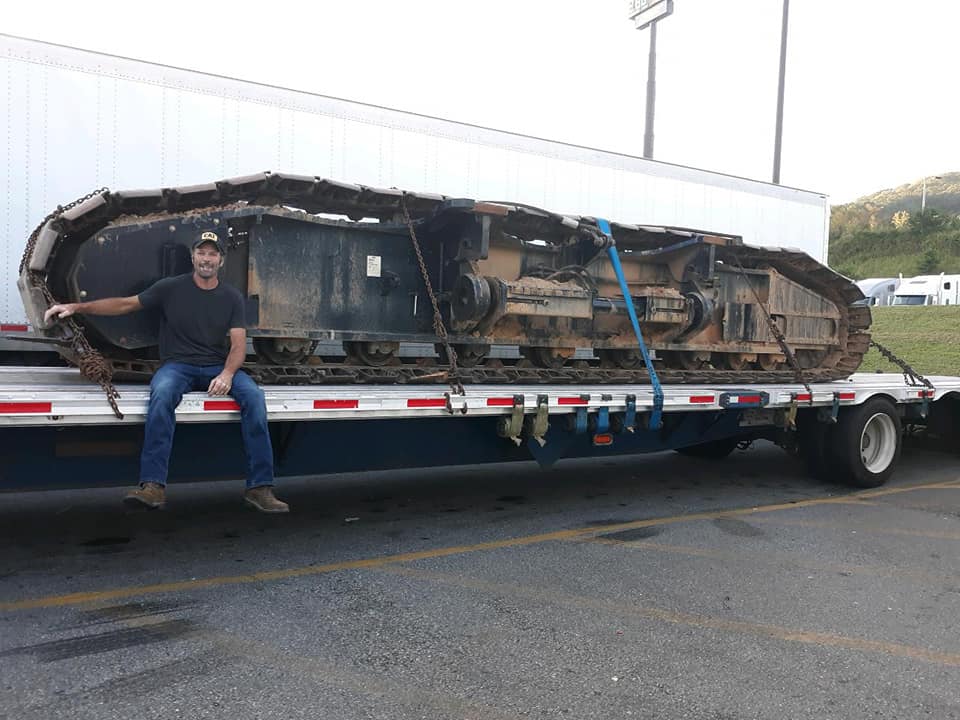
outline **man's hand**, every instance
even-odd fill
[[[212,380],[208,388],[208,394],[212,396],[222,396],[228,394],[232,386],[233,373],[223,371]]]
[[[64,319],[75,314],[80,303],[68,303],[66,304],[56,304],[47,309],[44,315],[44,322],[49,323],[52,316],[56,315],[58,319]]]

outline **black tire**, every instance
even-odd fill
[[[736,437],[730,437],[690,446],[675,449],[676,452],[682,455],[702,459],[719,460],[727,457],[734,451],[742,438]]]
[[[845,484],[865,488],[871,488],[883,485],[891,475],[899,459],[902,445],[902,425],[895,405],[889,399],[877,397],[870,400],[859,406],[844,410],[840,415],[837,423],[832,429],[831,443],[833,447],[832,457],[835,461],[835,479]]]
[[[817,413],[815,409],[800,411],[797,417],[797,426],[799,453],[808,473],[813,477],[822,481],[829,481],[834,480],[835,468],[833,458],[832,438],[834,426],[817,420]]]

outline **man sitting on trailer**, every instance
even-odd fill
[[[165,490],[175,425],[175,411],[184,393],[206,389],[211,396],[231,395],[241,407],[241,426],[248,467],[244,501],[262,512],[277,513],[288,512],[289,506],[275,497],[272,491],[274,480],[273,456],[263,391],[241,368],[246,354],[246,336],[242,295],[233,287],[219,282],[218,273],[224,262],[224,249],[216,232],[205,231],[198,236],[192,247],[193,272],[160,280],[136,296],[107,298],[86,302],[53,305],[44,313],[46,322],[53,316],[61,319],[77,313],[99,315],[122,315],[142,309],[159,309],[161,318],[159,342],[161,366],[153,376],[142,451],[139,487],[129,492],[124,499],[128,505],[161,508],[165,502]]]

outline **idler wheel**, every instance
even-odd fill
[[[318,342],[309,339],[301,338],[267,337],[254,337],[251,342],[258,358],[271,364],[282,365],[294,365],[303,363],[312,355]]]
[[[491,306],[491,292],[490,287],[486,279],[472,274],[463,274],[456,280],[451,297],[451,310],[454,320],[462,325],[474,326],[486,316]]]
[[[399,350],[399,343],[395,342],[360,341],[346,341],[344,345],[345,352],[357,360],[361,365],[376,366],[384,366],[392,363],[396,357]]]

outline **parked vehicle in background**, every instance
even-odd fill
[[[938,275],[922,275],[911,278],[904,279],[895,292],[892,304],[896,306],[903,305],[921,306],[940,305],[955,305],[960,303],[960,275],[949,275],[942,273]]]
[[[858,281],[856,283],[865,296],[865,298],[860,304],[872,306],[887,306],[893,304],[894,294],[902,282],[902,277],[896,278],[870,278]]]

